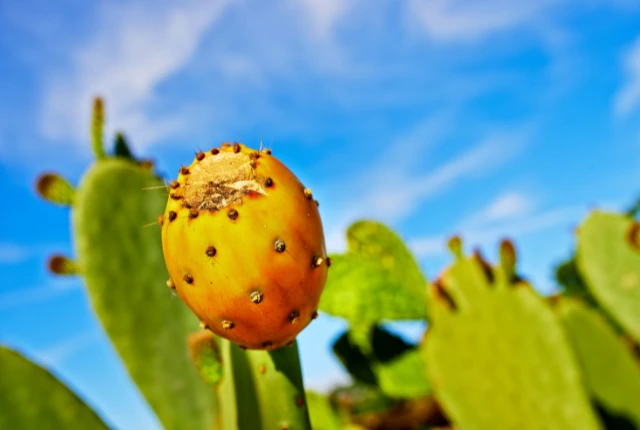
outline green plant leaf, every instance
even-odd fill
[[[82,401],[68,388],[47,370],[33,363],[16,351],[0,346],[0,428],[13,430],[30,429],[69,429],[73,428],[91,430],[108,428],[93,410]]]
[[[544,300],[523,282],[511,283],[502,268],[492,270],[478,258],[460,257],[428,291],[432,321],[423,343],[427,372],[437,398],[455,427],[470,429],[568,429],[594,430],[601,428],[581,378],[580,370],[560,323]]]
[[[638,342],[640,342],[640,250],[638,239],[639,225],[630,216],[596,211],[588,217],[579,230],[577,256],[578,266],[591,292],[602,308],[625,330]]]
[[[93,307],[131,376],[165,427],[169,429],[209,429],[214,421],[215,401],[213,390],[203,382],[190,358],[187,343],[187,336],[199,326],[199,321],[165,284],[168,278],[161,245],[161,235],[155,222],[163,212],[166,202],[166,194],[163,184],[147,170],[131,161],[120,158],[106,158],[96,163],[84,177],[78,190],[73,216],[78,265],[85,280]]]
[[[329,314],[347,319],[353,325],[371,325],[383,320],[426,320],[426,281],[417,263],[401,239],[383,224],[371,221],[361,221],[352,225],[347,231],[348,253],[340,255],[332,255],[332,264],[320,304],[320,309]]]
[[[415,320],[426,319],[426,281],[416,261],[398,235],[382,224],[372,221],[358,221],[347,230],[348,253],[340,255],[332,255],[332,265],[320,304],[320,309],[332,315],[347,319],[354,325],[363,323],[369,325],[384,320]]]
[[[285,428],[289,430],[311,430],[308,410],[302,378],[297,342],[291,346],[279,348],[271,351],[259,350],[245,350],[225,339],[220,339],[224,372],[219,388],[220,409],[221,413],[220,421],[224,430],[242,430],[247,429],[264,430]]]
[[[612,415],[626,418],[635,423],[636,428],[640,428],[640,367],[630,352],[621,341],[613,329],[599,313],[573,300],[564,299],[559,302],[557,309],[585,376],[585,381],[593,399],[604,409]]]

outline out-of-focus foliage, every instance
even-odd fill
[[[106,429],[108,428],[97,415],[60,381],[45,369],[34,364],[17,352],[0,346],[0,429],[67,429],[74,428],[90,430]]]
[[[556,307],[568,335],[582,369],[587,388],[595,402],[612,415],[625,417],[640,429],[640,367],[637,360],[629,349],[598,312],[590,309],[576,301],[564,299]]]
[[[321,300],[320,309],[329,314],[344,318],[352,325],[370,325],[383,320],[426,320],[426,281],[416,261],[400,238],[386,226],[372,221],[361,221],[352,225],[347,232],[348,251],[344,254],[331,255],[332,263],[326,287]]]
[[[589,289],[603,309],[638,342],[640,342],[640,224],[627,215],[601,212],[596,211],[589,216],[580,228],[578,234],[577,263]]]
[[[328,394],[304,391],[297,344],[272,351],[247,351],[198,328],[198,321],[165,284],[167,277],[157,228],[153,226],[168,199],[163,181],[154,175],[152,163],[135,160],[122,134],[118,134],[112,152],[105,151],[103,140],[104,106],[97,100],[92,124],[93,148],[96,158],[77,190],[56,174],[44,174],[36,186],[41,196],[55,204],[72,207],[76,259],[56,255],[48,261],[51,271],[59,275],[83,275],[96,314],[105,328],[130,375],[166,428],[221,430],[299,430],[425,429],[429,428],[490,429],[640,429],[640,227],[633,220],[640,203],[627,214],[592,212],[578,230],[577,253],[555,269],[561,291],[549,298],[542,297],[516,273],[515,247],[505,240],[500,247],[500,265],[492,266],[478,254],[465,257],[459,237],[449,241],[456,260],[429,284],[405,243],[388,227],[376,221],[358,221],[347,230],[347,253],[332,256],[329,278],[321,302],[321,311],[345,319],[350,327],[332,343],[334,353],[350,375],[353,383],[333,388]],[[50,373],[4,347],[0,351],[0,428],[106,428],[98,416]],[[429,323],[420,345],[411,344],[384,327],[391,320]]]

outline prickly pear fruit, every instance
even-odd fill
[[[317,205],[311,194],[288,168],[267,151],[259,152],[240,144],[226,144],[205,153],[200,151],[190,166],[181,168],[178,177],[169,185],[169,197],[162,220],[162,241],[165,260],[170,277],[168,284],[204,324],[212,332],[243,347],[253,349],[275,349],[290,342],[316,317],[319,300],[326,281],[329,262],[326,253],[323,229]]]

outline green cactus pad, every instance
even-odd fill
[[[585,381],[593,399],[610,414],[620,417],[624,417],[635,423],[636,428],[640,428],[640,366],[609,324],[599,313],[573,300],[564,299],[557,305],[557,309],[585,376]]]
[[[22,430],[20,429],[69,429],[74,428],[90,430],[107,428],[98,415],[62,383],[48,371],[30,361],[17,352],[4,347],[0,347],[0,429]]]
[[[578,266],[591,292],[602,308],[624,329],[638,342],[640,342],[640,255],[639,226],[630,216],[596,211],[591,214],[579,229],[577,255]]]
[[[347,230],[348,253],[340,255],[332,255],[332,264],[327,283],[320,302],[320,310],[347,319],[354,325],[375,323],[382,320],[422,320],[427,318],[426,301],[426,281],[416,261],[400,238],[392,231],[382,224],[371,221],[358,221]]]
[[[259,430],[281,429],[294,430],[311,430],[300,365],[297,343],[271,351],[257,350],[245,350],[225,339],[220,339],[224,371],[222,381],[218,389],[220,405],[222,428],[226,430],[242,430],[246,429]]]
[[[109,158],[97,162],[84,178],[78,190],[73,219],[78,262],[87,285],[93,307],[121,357],[128,371],[166,428],[193,429],[209,429],[214,420],[215,400],[213,392],[201,379],[189,356],[186,336],[198,327],[198,321],[186,307],[165,285],[168,278],[164,262],[159,229],[155,222],[163,212],[166,201],[166,192],[161,181],[153,176],[148,170],[124,159]]]
[[[503,269],[492,271],[478,258],[460,257],[429,290],[429,302],[432,321],[423,343],[428,375],[438,400],[455,426],[466,430],[485,429],[575,429],[588,430],[601,428],[582,382],[578,365],[559,322],[550,308],[529,286],[521,282],[515,285],[507,281]]]

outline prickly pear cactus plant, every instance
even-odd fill
[[[587,387],[592,397],[609,415],[624,418],[633,423],[636,428],[640,428],[640,367],[634,358],[631,352],[601,314],[574,300],[563,299],[556,306],[556,310],[560,317],[582,369]]]
[[[579,269],[586,282],[587,286],[602,308],[639,343],[640,341],[640,225],[628,215],[599,212],[592,213],[580,227],[578,233],[577,261]]]
[[[172,293],[165,285],[167,274],[164,263],[158,226],[154,225],[164,208],[166,196],[164,183],[154,175],[147,163],[140,163],[128,156],[108,156],[102,138],[102,103],[98,100],[95,107],[93,134],[93,147],[97,161],[85,174],[76,192],[56,175],[44,175],[38,184],[38,189],[45,198],[59,204],[72,204],[72,221],[77,256],[76,261],[57,256],[50,260],[50,266],[55,272],[67,275],[75,271],[84,278],[94,310],[121,357],[129,373],[166,428],[195,429],[211,428],[215,411],[215,394],[201,379],[189,356],[187,335],[198,328],[198,320]]]
[[[600,424],[590,404],[578,365],[559,322],[550,308],[528,285],[518,279],[514,272],[515,252],[509,242],[503,243],[501,249],[502,260],[501,267],[492,269],[478,256],[471,258],[463,256],[460,242],[453,240],[452,247],[458,258],[429,289],[431,326],[424,339],[424,355],[429,376],[437,397],[454,425],[466,429],[599,429]]]
[[[62,383],[54,376],[46,370],[30,361],[19,353],[4,347],[0,347],[0,429],[36,429],[49,428],[53,429],[74,428],[80,428],[88,430],[100,430],[108,428],[96,414]],[[46,397],[46,401],[40,401],[42,397]]]
[[[254,151],[238,143],[198,153],[192,164],[181,168],[177,180],[171,182],[168,201],[162,220],[162,240],[165,260],[170,276],[169,284],[206,327],[219,336],[250,349],[275,349],[291,342],[317,315],[318,304],[325,283],[330,262],[326,254],[323,230],[318,210],[310,189],[306,189],[291,171],[267,151]]]

